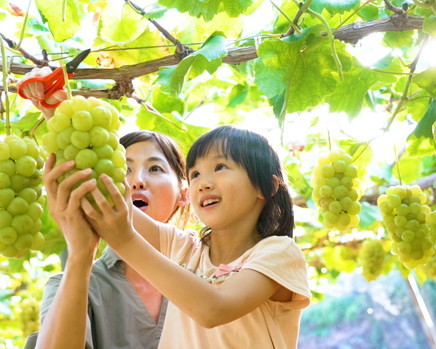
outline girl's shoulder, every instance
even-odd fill
[[[254,249],[266,249],[264,248],[282,249],[286,250],[287,249],[300,249],[300,248],[296,243],[294,239],[288,236],[278,236],[274,235],[261,239],[254,247]]]
[[[300,247],[296,243],[294,239],[288,236],[270,236],[261,240],[252,248],[245,253],[244,259],[252,261],[259,261],[259,263],[263,263],[266,261],[270,263],[275,260],[280,260],[280,263],[286,262],[287,263],[291,262],[292,263],[302,267],[305,266],[305,257]]]

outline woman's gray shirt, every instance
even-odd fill
[[[101,258],[94,263],[90,279],[86,343],[86,349],[111,349],[132,348],[154,349],[158,347],[166,312],[167,304],[167,299],[163,297],[159,318],[156,325],[133,286],[127,279],[124,272],[124,263],[113,250],[108,247],[104,251]],[[52,303],[62,278],[62,272],[50,278],[44,291],[41,309],[41,319],[43,320]],[[28,339],[25,349],[33,348],[36,341],[34,333]]]

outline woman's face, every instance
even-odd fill
[[[177,207],[185,205],[185,195],[182,195],[181,185],[175,172],[171,167],[160,147],[150,140],[135,143],[126,148],[127,180],[131,188],[132,199],[135,206],[157,221],[163,222],[167,222]]]

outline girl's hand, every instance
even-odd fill
[[[66,162],[54,167],[55,159],[54,153],[50,155],[45,165],[43,179],[47,193],[48,204],[50,213],[58,224],[68,245],[69,257],[76,256],[84,257],[93,260],[98,246],[99,238],[87,221],[80,206],[81,201],[87,193],[96,188],[96,183],[95,179],[85,181],[77,189],[72,190],[73,186],[79,182],[88,178],[91,173],[89,169],[78,171],[65,179],[59,184],[58,179],[64,174],[74,168],[74,161]]]
[[[87,219],[91,224],[97,234],[107,242],[112,247],[117,249],[137,234],[132,225],[132,219],[133,205],[131,199],[130,188],[127,181],[123,181],[126,188],[125,197],[122,196],[118,189],[114,184],[111,178],[103,173],[100,178],[106,187],[113,201],[113,206],[97,187],[91,191],[93,197],[98,208],[93,207],[86,198],[82,198],[81,204],[82,208],[86,215]]]
[[[22,91],[26,97],[28,97],[36,108],[42,111],[44,115],[47,120],[51,118],[54,114],[56,108],[46,108],[40,104],[40,100],[44,98],[44,85],[40,82],[32,82],[22,87]],[[25,75],[22,80],[23,81],[30,78],[40,76],[44,76],[49,74],[53,71],[48,67],[44,67],[40,68],[35,68],[30,72]],[[56,91],[49,97],[45,101],[46,103],[51,104],[55,104],[59,102],[67,99],[66,91],[62,89]]]

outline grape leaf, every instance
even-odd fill
[[[273,39],[262,42],[258,48],[258,58],[255,64],[255,81],[264,94],[270,99],[285,94],[284,103],[287,103],[287,112],[303,111],[320,103],[336,89],[336,80],[332,72],[336,70],[329,43],[325,41],[318,41],[317,45],[310,46],[313,41],[313,37],[309,31],[297,40],[287,41]],[[318,29],[312,28],[312,30],[320,30],[318,25]],[[342,45],[339,51],[343,50]]]
[[[408,138],[409,139],[414,137],[419,138],[424,137],[432,139],[433,138],[432,131],[432,126],[435,121],[436,123],[436,100],[434,99],[433,99],[430,104],[425,114],[418,124],[415,129],[412,133]]]
[[[399,160],[399,162],[395,163],[393,169],[393,173],[398,179],[400,174],[401,180],[404,184],[410,184],[414,182],[421,177],[422,169],[422,159],[419,157],[407,157],[403,156]]]
[[[414,42],[413,34],[414,36],[414,31],[408,30],[409,31],[395,32],[388,32],[384,33],[383,42],[386,46],[394,48],[401,48],[413,46],[413,40]]]
[[[333,15],[338,13],[341,14],[354,8],[359,4],[359,0],[313,0],[309,7],[316,12],[321,13],[324,8],[331,14]]]
[[[249,90],[249,86],[245,83],[246,84],[238,84],[233,87],[230,93],[228,107],[232,107],[233,108],[244,102],[248,95]]]
[[[369,4],[367,4],[367,5],[360,9],[357,14],[365,21],[375,20],[379,18],[379,9],[374,6],[372,6]]]
[[[177,8],[181,13],[187,12],[194,17],[203,17],[207,21],[211,20],[217,13],[224,11],[231,17],[236,17],[245,12],[253,2],[253,0],[210,0],[206,1],[202,0],[159,0],[159,3],[169,8]]]
[[[351,117],[357,116],[360,112],[366,95],[370,87],[375,80],[375,74],[368,69],[355,65],[343,72],[343,80],[337,84],[337,86],[333,94],[328,99],[331,112],[337,112],[344,111]],[[350,93],[350,86],[353,86],[353,93]]]
[[[184,109],[184,102],[180,98],[164,93],[161,88],[156,85],[153,90],[152,99],[152,103],[153,107],[161,113],[170,113],[176,111],[179,115],[183,115]]]
[[[419,86],[420,87],[424,89],[434,98],[436,98],[436,67],[430,67],[430,68],[420,73],[413,77],[413,82]]]
[[[180,119],[176,119],[173,115],[167,114],[159,114],[151,112],[142,107],[141,109],[137,114],[136,124],[142,129],[144,129],[162,133],[167,135],[176,140],[185,155],[192,144],[199,136],[208,131],[207,128],[192,125],[185,123]]]
[[[104,48],[110,46],[113,51],[108,51],[104,52],[104,56],[98,56],[112,59],[114,67],[118,67],[130,64],[135,64],[159,58],[163,56],[166,56],[171,54],[169,49],[165,47],[158,47],[159,46],[163,46],[165,43],[162,37],[158,32],[149,30],[149,28],[145,28],[141,34],[132,41],[125,43],[122,45],[114,45],[109,41],[105,41],[103,37],[97,38],[94,43],[95,46]],[[149,47],[151,46],[157,46],[150,49]]]
[[[171,77],[170,84],[170,89],[172,93],[177,95],[181,92],[185,78],[189,74],[191,79],[201,74],[205,71],[207,71],[211,74],[218,69],[218,68],[222,63],[222,58],[227,55],[227,50],[225,46],[225,38],[223,32],[214,32],[199,49],[183,59],[175,68]]]
[[[62,42],[74,36],[76,32],[80,29],[81,24],[81,20],[84,16],[83,5],[79,2],[72,0],[66,0],[65,5],[65,21],[62,20],[63,16],[63,2],[56,0],[36,0],[36,4],[39,12],[44,22],[48,22],[48,26],[54,38],[58,42]]]
[[[105,41],[114,44],[125,44],[131,42],[140,36],[148,26],[148,22],[146,18],[144,18],[133,10],[130,6],[126,4],[120,9],[119,3],[115,1],[108,3],[102,12],[100,17],[98,33],[103,39]]]

